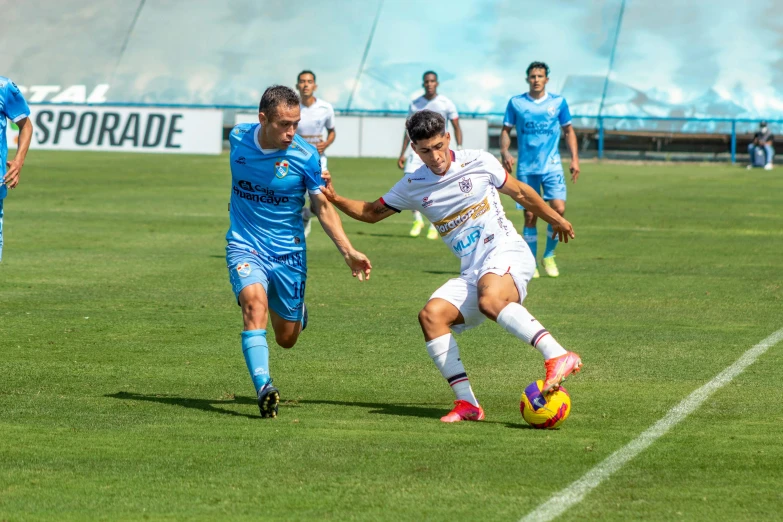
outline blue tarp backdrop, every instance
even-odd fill
[[[289,1],[255,0],[28,0],[3,7],[4,27],[0,37],[5,52],[0,59],[0,72],[22,85],[86,86],[87,92],[102,83],[109,86],[103,96],[108,103],[152,103],[254,105],[265,87],[274,83],[293,85],[301,68],[316,71],[320,95],[339,109],[370,110],[404,110],[411,99],[421,93],[421,73],[430,68],[440,73],[440,91],[454,100],[461,112],[502,113],[510,96],[526,91],[525,69],[532,60],[546,61],[551,67],[550,91],[564,93],[574,114],[593,116],[783,119],[783,0],[755,0],[750,6],[731,0],[604,0],[600,1],[438,0]],[[680,130],[720,130],[716,124],[671,123]],[[662,123],[627,120],[623,126],[658,126]]]

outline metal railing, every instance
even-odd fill
[[[597,155],[600,160],[604,157],[605,134],[606,130],[637,132],[653,132],[665,134],[685,136],[689,134],[730,135],[730,154],[732,163],[736,163],[738,126],[746,126],[745,134],[755,132],[755,128],[762,119],[736,118],[655,117],[649,116],[582,115],[575,114],[572,119],[576,127],[583,129],[595,129],[597,133]],[[143,108],[217,109],[237,111],[257,111],[258,105],[220,104],[150,103],[129,102],[125,103],[110,102],[98,103],[79,103],[65,102],[55,103],[43,101],[30,103],[31,106],[46,105],[69,106],[97,106]],[[405,116],[409,113],[405,110],[383,109],[343,109],[335,108],[336,115],[355,116]],[[504,113],[496,112],[475,112],[465,111],[460,113],[461,118],[485,119],[502,124]],[[770,124],[783,125],[783,119],[764,119]],[[662,124],[669,124],[667,129],[652,128],[658,126],[647,122]],[[619,122],[611,126],[610,122]]]

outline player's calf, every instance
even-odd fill
[[[293,327],[287,328],[283,331],[275,330],[275,340],[277,344],[283,348],[289,349],[296,345],[300,331],[301,326],[298,321]]]
[[[496,294],[491,294],[489,295],[483,294],[479,296],[478,305],[480,312],[489,319],[496,321],[498,316],[505,307],[510,303],[514,301],[504,298]]]

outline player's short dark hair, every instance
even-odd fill
[[[314,84],[316,81],[316,77],[315,73],[310,70],[302,70],[297,76],[297,83],[300,81],[301,77],[301,75],[305,74],[309,74],[313,76],[313,80]]]
[[[429,70],[423,74],[422,78],[423,82],[425,80],[427,75],[434,75],[436,79],[437,82],[438,78],[438,74],[435,71]]]
[[[429,110],[424,110],[413,113],[406,121],[406,129],[409,139],[415,143],[422,140],[444,135],[446,130],[446,121],[443,116],[436,112]]]
[[[550,72],[549,66],[545,62],[533,61],[528,67],[526,71],[526,76],[530,75],[531,70],[540,68],[545,70],[545,76],[548,77]]]
[[[283,105],[287,107],[299,106],[300,102],[299,97],[294,90],[286,86],[278,85],[273,85],[265,90],[261,98],[259,105],[259,113],[263,112],[269,118],[276,114],[276,110],[278,106]]]

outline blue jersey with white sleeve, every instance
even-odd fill
[[[6,132],[8,119],[17,122],[30,116],[30,111],[26,101],[18,88],[10,79],[0,76],[0,179],[5,175],[8,152]],[[0,199],[6,198],[7,193],[7,188],[4,183],[0,185]]]
[[[571,124],[571,116],[566,100],[562,96],[546,93],[542,98],[535,100],[527,93],[510,98],[504,117],[504,127],[516,127],[518,144],[517,175],[545,174],[553,172],[562,172],[561,159],[559,151],[559,143],[562,127]]]
[[[230,200],[230,227],[226,236],[229,246],[235,246],[265,256],[278,257],[305,251],[305,242],[301,212],[305,202],[305,192],[319,194],[322,183],[319,155],[316,149],[296,134],[292,143],[286,150],[262,150],[257,137],[262,126],[258,123],[243,123],[235,126],[229,135],[232,182],[232,192]]]

